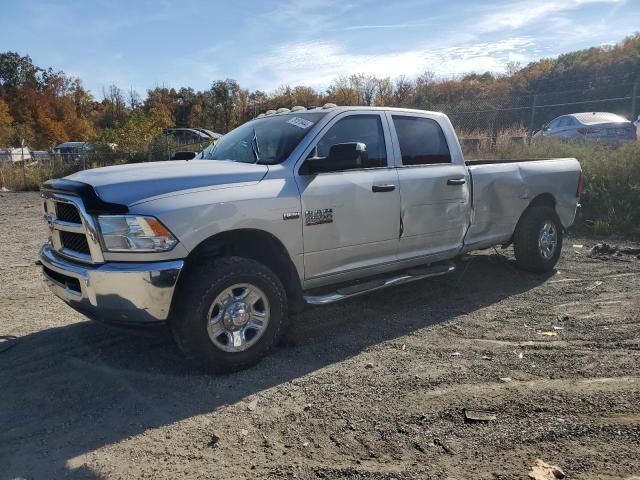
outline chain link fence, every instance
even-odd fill
[[[446,113],[463,139],[495,138],[502,133],[512,133],[514,138],[529,137],[547,123],[558,116],[581,112],[602,111],[616,113],[634,122],[640,112],[640,77],[633,79],[614,79],[602,82],[597,85],[589,84],[576,88],[542,92],[533,95],[517,96],[489,96],[460,101],[453,104],[445,104],[430,105],[429,109]]]

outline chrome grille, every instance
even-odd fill
[[[82,234],[64,231],[60,231],[60,238],[63,248],[77,252],[87,255],[90,255],[90,251],[88,243],[85,234]]]
[[[94,219],[86,212],[81,197],[54,192],[45,191],[43,192],[44,202],[44,214],[50,229],[50,245],[57,254],[84,263],[103,263],[104,259],[98,237]]]
[[[74,205],[60,202],[56,202],[56,215],[59,220],[63,221],[77,224],[81,224],[82,222],[79,211]]]

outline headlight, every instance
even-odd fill
[[[154,217],[131,215],[106,215],[97,217],[105,250],[111,252],[155,252],[171,250],[178,242],[168,229]]]

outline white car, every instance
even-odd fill
[[[544,140],[556,140],[568,142],[580,142],[599,143],[609,145],[616,145],[637,139],[636,129],[633,123],[623,117],[615,114],[603,112],[585,112],[560,116],[550,122],[532,136],[534,141]]]

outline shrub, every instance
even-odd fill
[[[78,170],[79,166],[71,164],[63,164],[60,162],[52,162],[48,165],[42,165],[32,164],[27,166],[8,164],[0,164],[0,187],[4,187],[12,191],[25,190],[38,191],[42,183],[49,179],[63,177],[72,173]]]

